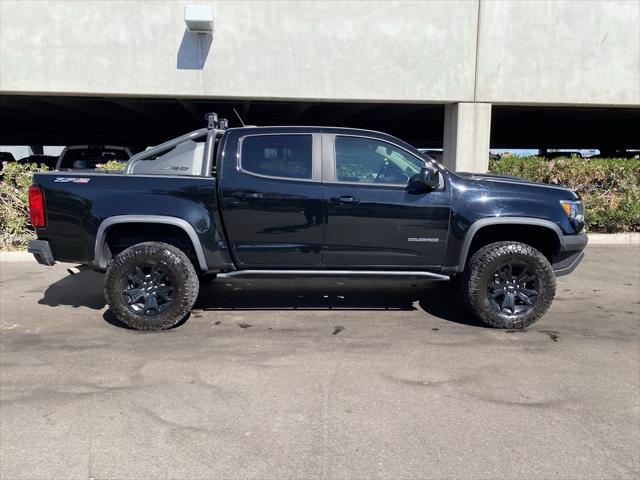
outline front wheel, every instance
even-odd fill
[[[471,259],[465,273],[463,284],[465,300],[474,314],[487,325],[498,328],[523,328],[532,324],[545,314],[552,302],[555,295],[556,285],[553,270],[548,260],[541,252],[526,244],[515,242],[498,242],[487,245],[476,252]]]
[[[105,297],[110,309],[120,321],[132,328],[140,330],[161,330],[169,328],[177,324],[187,316],[196,300],[199,288],[198,277],[191,262],[184,252],[173,246],[158,242],[144,242],[128,248],[114,258],[106,273],[105,284]]]

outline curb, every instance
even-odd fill
[[[588,234],[589,241],[588,246],[597,245],[640,245],[640,233],[626,233],[606,234],[594,233],[592,234]],[[33,255],[25,251],[0,251],[0,263],[9,262],[35,262]]]
[[[7,262],[36,262],[32,254],[25,251],[0,251],[0,262],[4,263]]]
[[[595,233],[591,234],[588,234],[589,241],[588,245],[640,245],[640,233],[620,233],[608,234]]]

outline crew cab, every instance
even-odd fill
[[[547,311],[555,295],[556,276],[570,273],[580,262],[586,242],[582,202],[575,192],[561,187],[537,184],[511,177],[451,172],[407,143],[384,133],[357,129],[326,127],[255,127],[225,128],[227,122],[211,113],[208,126],[136,154],[128,162],[123,175],[90,171],[35,173],[29,193],[31,221],[38,236],[28,244],[38,263],[75,262],[105,273],[105,294],[108,305],[121,321],[136,329],[157,330],[173,327],[188,315],[198,295],[199,280],[209,278],[295,276],[310,281],[319,276],[416,277],[459,284],[471,312],[491,327],[522,328],[534,322]]]

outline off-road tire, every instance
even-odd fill
[[[486,325],[496,328],[504,328],[519,329],[524,328],[532,324],[545,314],[552,302],[556,292],[556,282],[552,267],[546,257],[536,249],[526,244],[515,242],[496,242],[479,249],[471,258],[465,272],[463,283],[463,296],[471,312]],[[537,275],[539,288],[534,304],[525,312],[517,314],[507,314],[497,311],[492,305],[487,293],[488,283],[493,282],[496,270],[504,264],[511,262],[525,263]]]
[[[198,277],[192,263],[184,252],[173,246],[159,242],[144,242],[133,246],[125,250],[115,257],[106,272],[104,293],[106,301],[112,313],[122,322],[132,328],[139,330],[157,331],[171,328],[186,318],[196,300],[199,289]],[[173,287],[172,301],[166,310],[156,314],[136,313],[128,305],[123,292],[123,286],[124,277],[131,269],[139,265],[156,265],[162,268],[169,276]]]

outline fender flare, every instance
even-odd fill
[[[544,227],[554,232],[558,238],[560,249],[564,249],[564,236],[559,226],[550,220],[522,217],[498,217],[494,218],[487,218],[479,220],[473,223],[465,235],[462,247],[460,252],[458,266],[458,271],[463,271],[465,267],[468,254],[473,239],[478,231],[485,227],[493,225],[528,225]]]
[[[94,264],[100,268],[107,268],[107,260],[104,256],[104,249],[107,229],[114,225],[128,223],[143,223],[166,224],[175,226],[183,230],[189,237],[193,245],[201,271],[207,271],[208,267],[201,242],[193,226],[183,219],[169,216],[153,215],[121,215],[108,218],[102,221],[97,231],[94,250]]]

